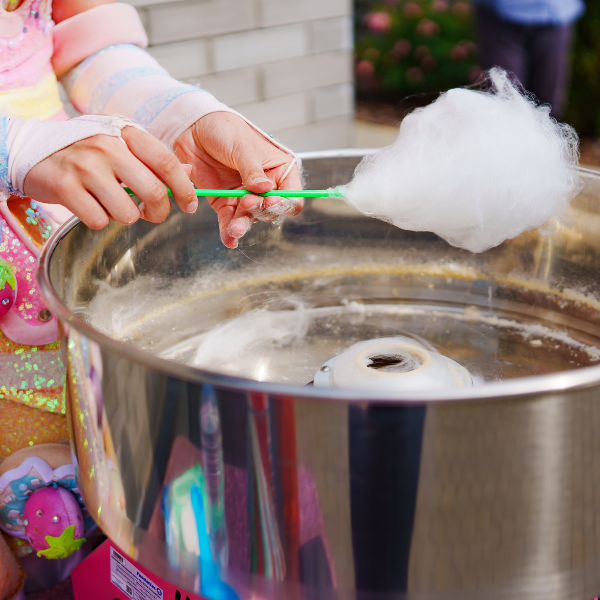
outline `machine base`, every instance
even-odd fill
[[[178,589],[172,584],[152,574],[130,559],[109,540],[107,540],[72,571],[72,581],[75,600],[207,600],[201,597]]]

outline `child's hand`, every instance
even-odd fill
[[[185,169],[167,148],[147,132],[128,126],[122,130],[122,139],[105,135],[97,135],[75,143],[43,160],[31,169],[25,178],[23,191],[29,196],[41,202],[64,205],[88,226],[94,229],[101,229],[109,223],[109,218],[124,224],[131,224],[141,217],[156,224],[165,221],[170,211],[170,202],[165,185],[170,188],[177,203],[184,212],[194,212],[198,206],[193,186]],[[121,185],[121,181],[134,191],[144,204],[138,207]]]
[[[283,178],[292,160],[290,156],[265,139],[237,115],[225,112],[216,112],[204,116],[179,136],[174,145],[174,151],[181,162],[192,165],[191,177],[197,188],[230,189],[244,188],[256,193],[262,193],[277,189],[302,189],[301,180],[297,165]],[[207,198],[213,209],[217,212],[222,242],[229,248],[236,248],[239,240],[247,231],[260,212],[265,216],[258,217],[264,220],[273,220],[278,217],[265,211],[259,211],[260,206],[268,208],[280,203],[281,198],[274,197],[264,198],[252,195],[239,198]],[[284,213],[291,216],[301,212],[303,204],[299,198]]]

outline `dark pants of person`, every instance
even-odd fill
[[[533,93],[541,103],[550,105],[552,116],[557,119],[562,118],[565,102],[566,92],[570,74],[569,52],[574,30],[574,24],[559,26],[540,26],[524,25],[504,20],[488,9],[477,7],[477,20],[482,67],[487,70],[494,66],[498,66],[514,74],[526,90]]]

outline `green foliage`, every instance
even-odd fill
[[[454,87],[466,85],[478,77],[480,71],[477,65],[477,47],[474,42],[475,32],[472,5],[466,0],[388,0],[387,4],[369,2],[368,11],[361,20],[357,33],[356,52],[357,83],[359,91],[379,95],[399,98],[421,92],[438,92]]]
[[[357,85],[359,93],[397,100],[417,93],[436,93],[454,87],[467,85],[478,78],[480,70],[477,64],[476,30],[473,7],[469,0],[388,0],[384,1],[355,0],[359,19],[356,35],[356,55]],[[586,12],[578,23],[572,58],[572,77],[569,91],[566,120],[583,136],[600,137],[600,0],[588,0]]]
[[[571,88],[569,93],[567,111],[567,121],[574,126],[580,135],[600,137],[600,2],[594,1],[588,3],[586,12],[578,24],[573,59]]]

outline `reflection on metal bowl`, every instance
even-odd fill
[[[478,256],[452,248],[431,234],[405,232],[355,213],[337,200],[310,201],[300,216],[277,225],[257,224],[236,252],[221,247],[213,213],[204,205],[192,217],[177,210],[160,227],[145,222],[93,231],[72,220],[45,246],[40,275],[47,304],[61,319],[68,370],[68,404],[80,484],[87,504],[105,532],[136,561],[182,588],[210,597],[386,600],[457,599],[582,600],[600,591],[600,442],[600,176],[582,169],[585,188],[573,202],[568,224],[555,224],[551,233],[530,232]],[[413,339],[471,373],[473,384],[396,390],[307,385],[325,363],[361,341],[400,336]],[[355,150],[305,154],[307,185],[317,189],[347,182],[362,154]],[[396,368],[387,351],[370,358],[375,367]],[[203,577],[198,578],[198,554],[202,554]]]

